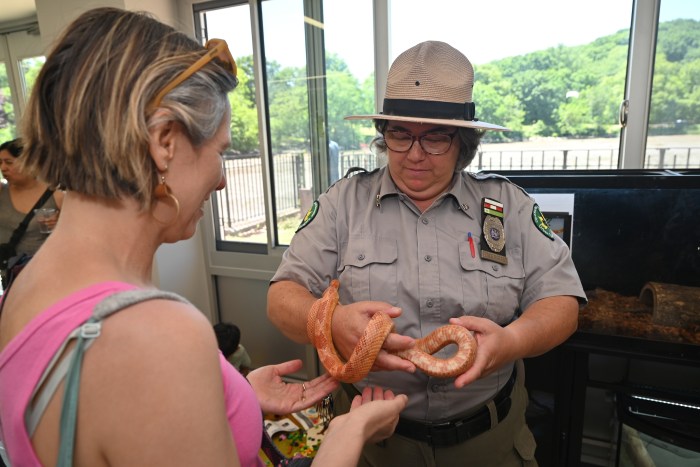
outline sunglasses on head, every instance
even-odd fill
[[[221,65],[235,77],[237,74],[237,66],[235,61],[231,54],[226,42],[221,39],[211,39],[206,42],[205,47],[208,52],[167,84],[156,96],[153,102],[153,107],[158,107],[165,96],[176,87],[203,67],[212,60],[217,59]]]

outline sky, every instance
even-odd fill
[[[630,27],[632,0],[533,0],[527,2],[520,0],[390,0],[390,60],[394,59],[399,53],[424,40],[439,40],[447,42],[461,51],[476,65],[507,57],[514,56],[559,45],[572,46],[586,44],[599,37]],[[352,73],[362,80],[373,71],[372,0],[325,0],[324,7],[326,48],[344,58]],[[266,36],[265,43],[267,56],[286,66],[303,66],[305,58],[303,51],[304,36],[302,2],[298,0],[275,0],[263,3]],[[245,7],[237,7],[238,15],[209,15],[209,37],[221,37],[228,40],[234,57],[252,54],[248,13]],[[700,0],[662,0],[660,14],[661,22],[683,17],[700,20]]]

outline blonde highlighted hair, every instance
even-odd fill
[[[167,94],[158,108],[151,108],[153,98],[170,81],[204,54],[205,50],[201,44],[146,14],[111,8],[97,8],[82,14],[64,32],[51,51],[36,81],[22,123],[22,133],[25,146],[22,161],[26,168],[50,185],[86,195],[112,199],[128,196],[137,199],[145,210],[153,201],[153,189],[158,182],[158,171],[149,154],[149,128],[157,123],[170,120],[182,124],[194,145],[199,146],[213,135],[230,108],[226,95],[237,85],[236,78],[213,60]]]

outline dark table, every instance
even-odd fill
[[[553,394],[555,407],[553,418],[544,423],[551,423],[551,430],[538,440],[538,460],[541,467],[554,466],[580,466],[584,416],[586,409],[586,392],[588,387],[603,387],[618,393],[629,393],[642,394],[647,391],[649,396],[658,396],[659,391],[653,387],[639,385],[624,378],[614,381],[599,381],[590,374],[589,360],[593,355],[618,357],[623,359],[659,362],[661,364],[677,365],[699,372],[689,376],[688,393],[698,397],[692,401],[700,404],[700,345],[686,342],[656,340],[580,329],[562,345],[540,357],[526,360],[527,375],[526,382],[529,390],[544,390]]]

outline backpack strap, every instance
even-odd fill
[[[101,332],[102,321],[116,312],[142,302],[157,299],[165,299],[190,304],[188,300],[174,293],[152,289],[137,289],[114,293],[107,297],[96,305],[90,318],[84,323],[69,334],[44,371],[32,395],[36,403],[25,413],[25,423],[30,437],[32,437],[45,410],[61,381],[65,380],[65,385],[60,424],[60,442],[58,466],[72,466],[76,425],[81,366],[84,354]],[[73,339],[77,339],[76,345],[66,353],[64,358],[59,360],[66,347]]]

